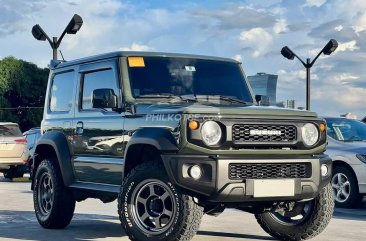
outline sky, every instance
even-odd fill
[[[35,63],[41,67],[46,67],[51,57],[51,51],[46,42],[35,41],[31,34],[31,29],[34,24],[39,24],[51,36],[59,36],[75,12],[83,17],[84,25],[76,35],[66,35],[60,47],[66,60],[119,50],[155,51],[210,55],[233,58],[241,61],[247,76],[262,72],[278,75],[277,100],[296,99],[296,106],[305,106],[305,69],[299,61],[286,59],[280,55],[281,48],[287,45],[303,59],[313,58],[332,37],[340,43],[338,49],[330,56],[321,56],[312,69],[311,80],[311,100],[312,110],[323,116],[336,116],[351,112],[362,118],[366,113],[366,0],[275,0],[257,1],[251,0],[235,1],[203,0],[199,1],[185,0],[153,0],[147,1],[99,0],[0,0],[0,58],[11,56]]]

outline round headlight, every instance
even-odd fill
[[[213,121],[207,121],[202,125],[201,129],[201,133],[202,139],[206,145],[210,146],[215,145],[220,141],[222,135],[222,131],[221,128],[218,123],[217,123]]]
[[[317,128],[314,124],[308,123],[302,127],[302,138],[305,145],[310,146],[315,145],[319,138],[319,132]]]

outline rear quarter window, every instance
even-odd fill
[[[50,111],[55,112],[68,112],[71,110],[74,84],[74,72],[72,71],[73,72],[68,72],[64,73],[56,74],[53,78],[51,89],[50,98]]]

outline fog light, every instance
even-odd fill
[[[199,165],[196,165],[192,166],[189,170],[189,174],[193,179],[198,180],[200,177],[201,179],[202,174],[202,170],[200,166]]]
[[[323,164],[321,166],[321,172],[322,176],[327,176],[328,172],[328,168],[327,165]]]

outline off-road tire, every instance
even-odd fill
[[[75,205],[75,200],[70,190],[69,190],[64,186],[61,173],[56,159],[46,159],[41,162],[36,171],[34,183],[34,187],[33,196],[35,213],[38,221],[41,226],[47,229],[62,229],[69,225],[72,219],[74,213]],[[53,204],[50,211],[47,215],[43,214],[40,207],[40,202],[38,193],[40,189],[39,186],[43,184],[40,183],[40,178],[44,173],[48,174],[53,184]]]
[[[193,197],[186,194],[180,189],[171,184],[168,178],[164,167],[161,163],[149,161],[141,164],[130,171],[123,181],[118,199],[118,212],[122,226],[131,240],[136,241],[186,241],[191,240],[196,233],[200,225],[203,214],[203,207],[200,206],[195,202]],[[133,213],[133,193],[135,188],[138,187],[139,183],[146,181],[146,179],[150,179],[159,180],[166,184],[174,195],[175,202],[177,203],[176,208],[176,213],[168,230],[160,234],[154,235],[147,232],[143,229],[139,227],[137,219]]]
[[[260,214],[256,214],[255,216],[260,226],[269,234],[275,238],[279,240],[290,241],[294,241],[305,240],[310,239],[320,234],[326,227],[329,223],[332,217],[334,209],[334,203],[333,192],[330,184],[329,184],[323,188],[318,195],[314,200],[313,209],[312,213],[310,213],[308,217],[300,223],[295,225],[286,225],[281,223],[277,220],[268,212]]]
[[[347,200],[343,202],[338,202],[336,199],[335,202],[336,207],[343,208],[356,208],[360,206],[362,202],[362,195],[359,194],[358,182],[356,177],[354,173],[348,168],[344,166],[336,166],[333,170],[332,177],[337,174],[341,173],[347,177],[349,182],[350,182],[350,194]]]

